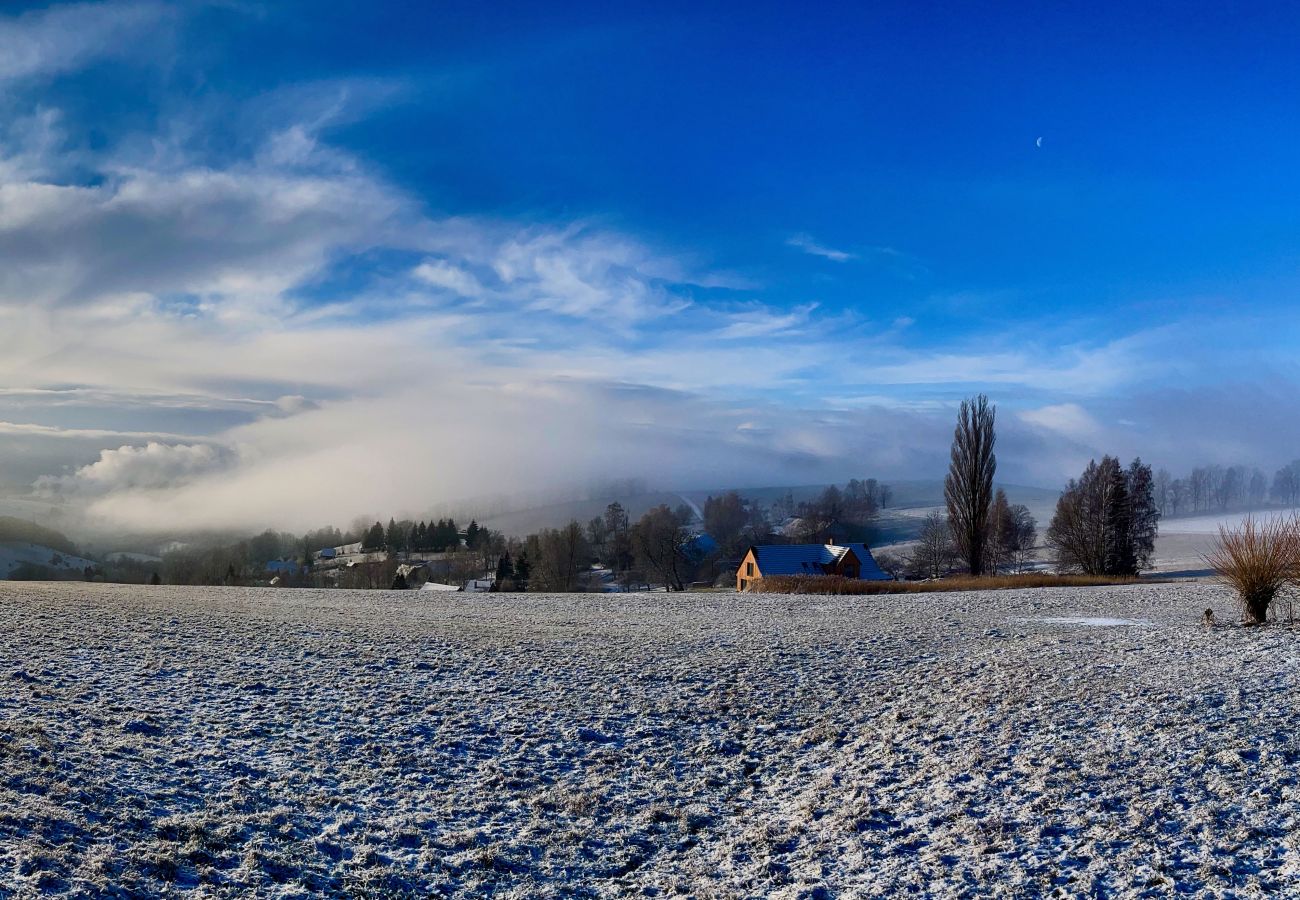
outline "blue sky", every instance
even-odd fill
[[[496,491],[638,474],[666,488],[791,483],[862,477],[940,477],[955,403],[985,390],[1001,408],[1003,471],[1008,480],[1054,486],[1098,452],[1137,454],[1175,469],[1205,462],[1276,464],[1300,454],[1296,417],[1298,169],[1299,16],[1282,8],[1185,4],[1086,6],[677,4],[141,3],[6,4],[0,39],[0,483],[85,503],[108,521],[309,524]],[[327,498],[302,488],[305,477],[346,483]]]

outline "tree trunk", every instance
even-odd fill
[[[1267,615],[1272,597],[1264,595],[1258,594],[1245,598],[1245,607],[1249,624],[1267,624]]]

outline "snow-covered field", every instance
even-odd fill
[[[1249,897],[1300,891],[1300,733],[1292,711],[1300,680],[1300,631],[1199,626],[1205,606],[1232,621],[1229,596],[1209,583],[866,598],[779,598],[732,595],[525,596],[0,584],[0,894],[91,896],[657,896],[1171,896]]]
[[[1300,511],[1282,510],[1264,510],[1248,513],[1239,511],[1217,514],[1188,517],[1170,518],[1161,520],[1154,561],[1154,571],[1158,574],[1208,574],[1208,566],[1203,557],[1215,546],[1220,524],[1231,529],[1237,528],[1249,514],[1259,521]]]

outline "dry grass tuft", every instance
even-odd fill
[[[866,581],[835,576],[777,576],[755,579],[745,592],[789,594],[870,595],[992,590],[1053,587],[1085,587],[1134,583],[1136,578],[1081,575],[1061,575],[1044,573],[991,576],[959,576],[924,582]]]
[[[1236,590],[1246,621],[1252,624],[1266,624],[1269,610],[1280,593],[1290,586],[1300,585],[1300,516],[1278,517],[1258,521],[1248,516],[1238,528],[1230,529],[1220,524],[1217,544],[1204,558],[1221,580]]]

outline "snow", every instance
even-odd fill
[[[1272,509],[1250,512],[1233,512],[1187,517],[1162,519],[1159,530],[1163,534],[1204,535],[1217,535],[1221,525],[1228,528],[1236,528],[1249,516],[1258,521],[1264,521],[1280,517],[1288,517],[1300,512],[1300,509]]]
[[[1148,621],[1102,616],[1042,616],[1040,617],[1013,617],[1012,622],[1038,622],[1046,624],[1075,625],[1094,627],[1112,627],[1150,625]]]
[[[97,585],[0,583],[0,894],[145,897],[462,896],[930,896],[1270,896],[1293,891],[1300,873],[1299,737],[1292,702],[1300,683],[1300,630],[1199,625],[1205,607],[1231,622],[1234,608],[1222,587],[1201,583],[853,598],[707,594],[525,596]],[[1083,620],[1141,621],[1142,627],[1063,625]]]
[[[25,564],[79,576],[83,573],[86,567],[95,565],[92,561],[57,551],[47,547],[25,542],[0,542],[0,578],[5,579],[10,578],[14,571]]]

